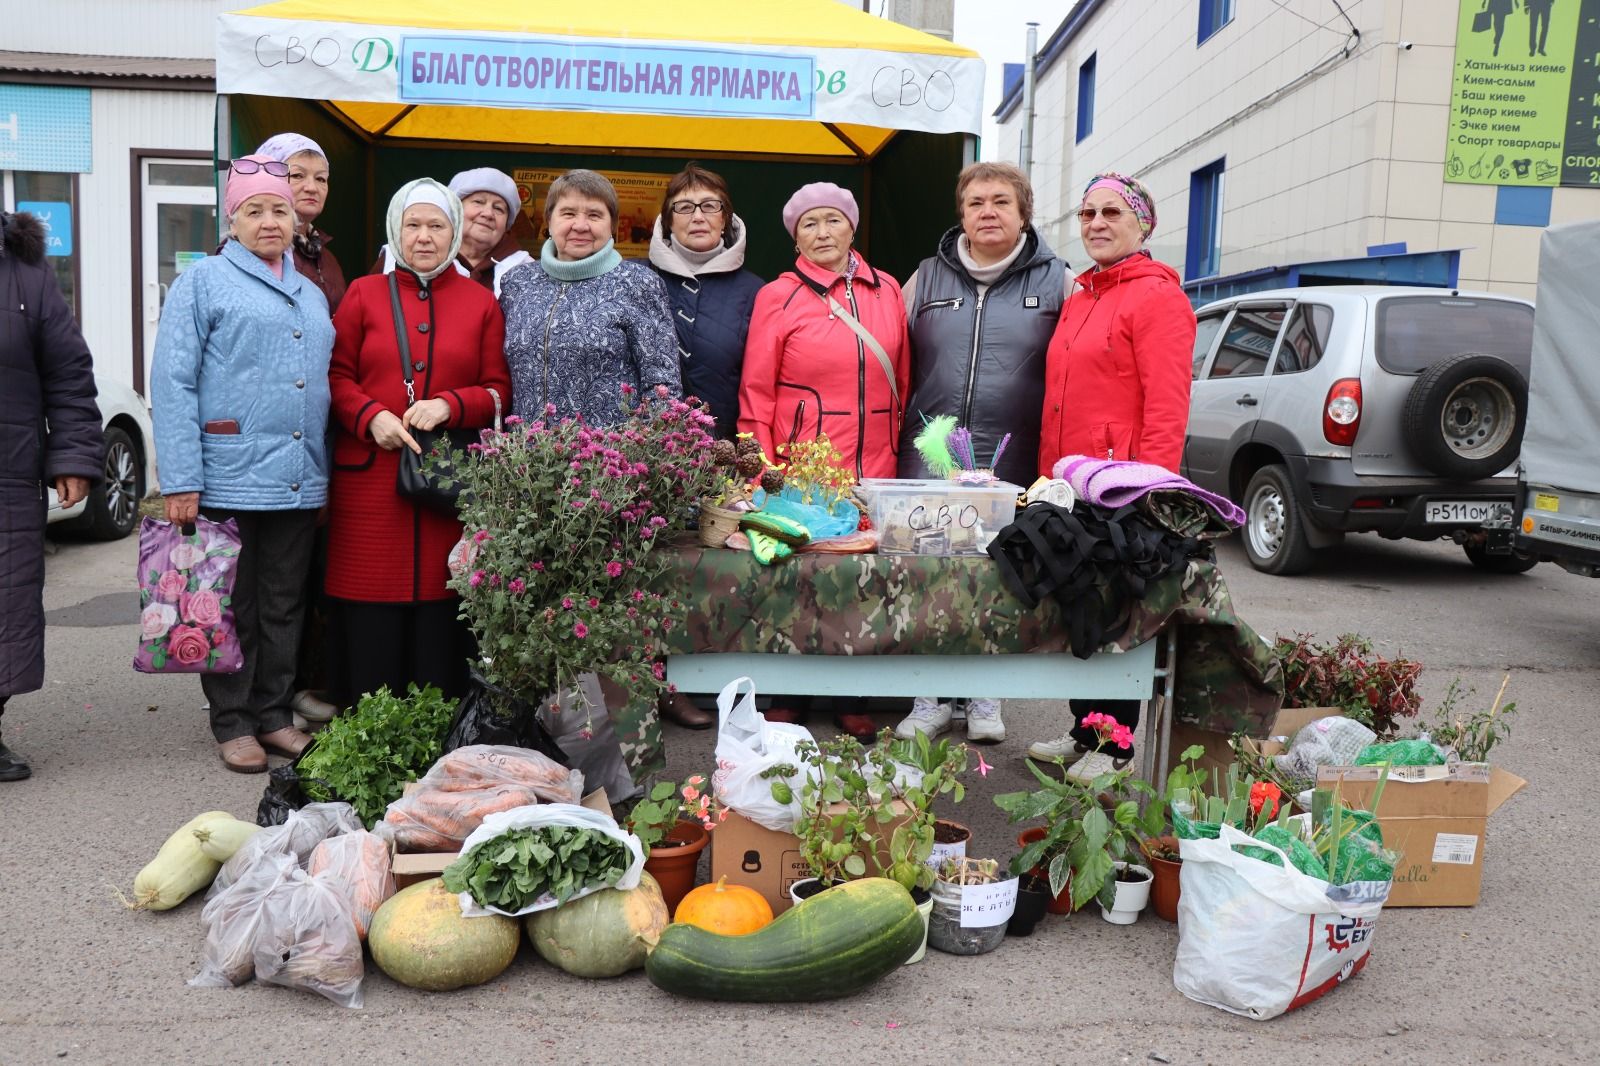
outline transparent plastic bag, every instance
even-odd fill
[[[642,791],[634,782],[622,754],[619,741],[596,674],[586,673],[580,676],[575,687],[545,701],[539,711],[540,721],[574,767],[584,774],[585,789],[605,788],[610,802],[615,805],[625,802]]]
[[[1308,724],[1297,733],[1286,752],[1271,757],[1275,767],[1288,783],[1299,790],[1315,785],[1318,767],[1326,765],[1351,765],[1364,747],[1373,743],[1377,736],[1372,730],[1355,720],[1331,715]]]
[[[363,829],[327,839],[318,844],[310,856],[307,872],[311,877],[320,879],[346,899],[360,939],[365,939],[373,914],[396,890],[388,845],[379,837]]]
[[[373,831],[402,851],[455,851],[489,815],[542,802],[577,804],[583,796],[583,773],[566,767],[540,752],[511,746],[473,745],[445,754],[406,795],[390,804],[383,820]]]
[[[223,893],[261,858],[271,855],[291,855],[297,865],[303,867],[318,844],[329,837],[361,829],[362,825],[349,804],[341,802],[309,804],[299,810],[290,813],[283,824],[264,828],[253,836],[223,865],[206,896],[208,901]]]
[[[222,988],[245,984],[254,974],[254,948],[270,895],[285,889],[292,874],[299,870],[292,855],[277,853],[263,856],[226,890],[207,902],[202,912],[202,923],[206,930],[200,971],[188,981],[188,986]]]
[[[313,991],[348,1009],[362,1007],[362,983],[365,971],[361,939],[344,897],[323,880],[293,869],[285,885],[267,895],[252,955],[257,979],[265,983]]]
[[[1443,752],[1426,739],[1410,739],[1386,743],[1370,744],[1359,753],[1354,765],[1430,766],[1445,765],[1447,760]]]

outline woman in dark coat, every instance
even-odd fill
[[[0,376],[7,402],[0,406],[0,716],[9,697],[39,689],[43,685],[45,624],[42,591],[45,574],[43,537],[46,523],[46,483],[53,483],[63,508],[76,504],[101,477],[103,440],[90,352],[45,260],[43,225],[29,214],[0,214]],[[22,780],[31,774],[27,761],[0,742],[0,781]]]
[[[400,251],[393,274],[370,274],[351,283],[334,322],[336,336],[330,373],[335,434],[327,593],[334,603],[334,654],[344,665],[348,701],[384,685],[401,695],[409,682],[437,685],[449,697],[464,694],[471,635],[457,617],[459,597],[446,586],[448,553],[462,535],[458,517],[431,509],[396,493],[400,448],[418,449],[411,430],[490,427],[499,411],[510,411],[511,385],[503,354],[504,322],[492,292],[454,270],[463,226],[462,201],[441,184],[425,178],[405,184],[390,202],[387,220],[389,246]],[[390,283],[397,282],[414,372],[411,398],[402,375]]]

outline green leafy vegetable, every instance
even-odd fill
[[[350,804],[368,828],[383,817],[388,805],[401,796],[405,784],[418,778],[440,757],[456,706],[431,685],[419,691],[412,683],[405,698],[392,695],[386,687],[362,697],[355,709],[330,721],[296,766],[307,796],[315,801],[341,800]]]
[[[594,829],[557,825],[513,829],[477,845],[443,871],[443,885],[452,892],[469,892],[478,905],[515,913],[549,893],[563,904],[580,891],[591,887],[612,887],[623,877],[634,858],[629,848],[619,839]]]

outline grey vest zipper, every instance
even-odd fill
[[[975,315],[968,376],[963,405],[962,425],[967,426],[971,424],[973,400],[975,388],[976,367],[981,345],[983,314],[986,292],[977,294],[975,302]]]

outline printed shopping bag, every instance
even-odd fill
[[[139,559],[140,611],[140,638],[133,669],[146,673],[235,673],[242,669],[243,659],[230,602],[241,545],[237,524],[232,518],[219,523],[198,516],[189,534],[167,521],[145,517],[141,520]]]
[[[1392,883],[1361,881],[1335,886],[1295,870],[1281,850],[1224,823],[1217,839],[1180,839],[1179,941],[1174,966],[1174,986],[1189,998],[1258,1020],[1275,1017],[1319,998],[1365,968],[1378,916]],[[1245,845],[1275,854],[1284,865],[1278,866],[1238,852],[1234,845]]]

